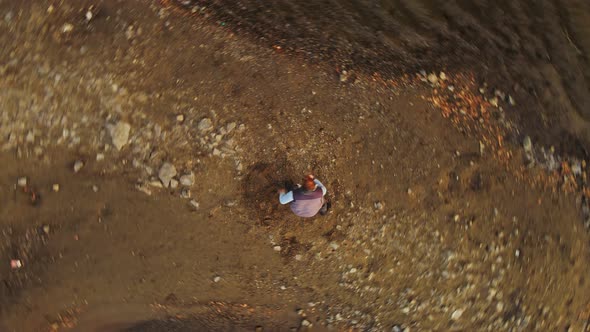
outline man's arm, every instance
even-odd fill
[[[287,204],[294,200],[293,193],[292,191],[286,192],[284,191],[286,190],[280,190],[279,193],[279,199],[281,204]]]
[[[319,181],[320,180],[314,179],[314,183],[316,183],[316,185],[322,189],[323,195],[324,196],[325,196],[327,192],[327,188]]]

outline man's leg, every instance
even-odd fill
[[[329,201],[325,201],[323,205],[322,206],[319,211],[320,215],[325,215],[327,214],[330,207],[331,207],[331,203]]]

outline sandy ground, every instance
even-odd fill
[[[501,164],[493,151],[481,152],[480,138],[450,122],[427,98],[434,92],[427,83],[406,83],[393,88],[361,75],[345,78],[328,64],[314,64],[251,41],[207,20],[144,1],[50,2],[32,0],[21,3],[0,2],[1,73],[0,246],[0,328],[7,331],[150,331],[347,329],[380,331],[519,330],[583,330],[588,326],[590,289],[588,282],[589,237],[580,214],[582,199],[580,192],[565,194],[560,188],[531,185],[531,180],[547,173],[541,168],[524,168],[525,156],[520,146],[506,146],[514,157]],[[287,180],[296,181],[307,172],[313,172],[328,188],[333,207],[327,216],[300,220],[277,202],[276,189]],[[164,189],[158,174],[166,162],[177,169],[174,182],[191,173],[193,181]],[[120,150],[115,147],[111,126],[128,123],[131,131]],[[10,269],[10,259],[21,259],[22,268]]]

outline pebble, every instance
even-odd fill
[[[434,73],[430,73],[427,77],[428,81],[432,84],[434,84],[438,83],[438,78],[436,74]]]
[[[62,27],[62,33],[68,33],[72,31],[73,31],[74,27],[71,23],[65,23]]]
[[[182,114],[180,114],[176,116],[177,123],[178,122],[183,122],[184,120],[184,115]]]
[[[340,74],[340,82],[345,82],[347,81],[349,77],[349,73],[345,70],[343,70]]]
[[[169,187],[171,183],[172,178],[177,174],[176,168],[171,163],[167,162],[165,162],[161,167],[158,173],[158,176],[164,186],[165,187]]]
[[[98,186],[94,185],[92,187],[93,192],[95,192],[95,193],[99,191],[99,190]]]
[[[303,321],[302,319],[301,326],[304,327],[311,327],[312,325],[313,324],[309,321],[305,319]]]
[[[191,197],[191,193],[189,189],[185,188],[181,191],[181,194],[180,194],[182,198],[189,198]]]
[[[192,200],[188,203],[196,210],[200,209],[199,208],[199,203],[197,201],[193,200]]]
[[[273,247],[273,250],[279,252],[281,251],[281,246],[277,245]]]
[[[498,98],[496,97],[494,97],[489,100],[489,101],[492,106],[497,107],[498,107]]]
[[[26,187],[28,182],[28,181],[26,177],[21,177],[17,179],[17,183],[19,187]]]
[[[212,129],[212,123],[211,119],[207,118],[203,118],[198,124],[198,126],[197,126],[199,131],[204,132],[208,131]]]
[[[190,187],[191,186],[194,184],[194,175],[193,173],[189,173],[189,174],[182,175],[180,178],[180,183],[184,186]]]
[[[104,160],[105,157],[103,153],[98,153],[96,156],[96,161],[100,161]]]
[[[302,261],[303,257],[301,254],[297,254],[296,256],[295,254],[295,260],[298,261]]]
[[[401,326],[399,325],[395,325],[393,326],[391,331],[394,332],[403,332],[403,330]]]
[[[75,173],[79,172],[82,168],[84,165],[84,164],[81,160],[77,160],[74,164],[73,169]]]
[[[464,309],[458,309],[452,312],[451,319],[454,320],[458,320],[462,315],[464,311]]]
[[[58,184],[53,184],[52,186],[52,190],[55,192],[59,192],[60,188],[60,185]]]
[[[374,203],[374,208],[377,210],[382,210],[384,207],[383,203],[379,201],[378,201]]]
[[[214,148],[212,152],[212,155],[215,156],[219,156],[221,155],[221,151],[216,148]]]
[[[33,133],[29,131],[25,139],[26,139],[26,142],[30,143],[34,143],[35,137]]]
[[[21,260],[16,259],[12,259],[10,262],[10,265],[12,269],[18,269],[22,267],[23,265]]]
[[[515,106],[516,105],[515,101],[512,96],[509,95],[508,98],[509,102],[511,106]]]
[[[523,141],[523,147],[525,151],[525,152],[529,153],[532,152],[532,142],[529,136],[526,136]]]
[[[214,282],[216,283],[220,281],[221,279],[221,277],[219,276],[215,276],[213,279]]]
[[[43,228],[43,232],[46,234],[49,234],[50,232],[50,226],[48,225],[43,225],[42,230]]]
[[[226,130],[228,134],[232,132],[237,126],[238,125],[234,122],[232,122],[228,124],[227,123]]]
[[[178,187],[179,183],[179,181],[175,179],[171,179],[170,182],[170,188],[174,189]]]
[[[447,79],[446,74],[444,72],[440,72],[439,74],[439,78],[444,81],[445,80]]]
[[[131,127],[128,123],[121,121],[114,125],[108,125],[107,128],[109,132],[113,146],[119,151],[128,143],[129,135]]]

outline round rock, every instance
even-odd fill
[[[125,122],[121,121],[114,125],[108,125],[107,128],[113,144],[117,150],[121,150],[127,143],[129,138],[130,128],[131,130],[130,124]]]
[[[169,187],[172,179],[177,173],[176,168],[171,163],[167,162],[166,161],[161,167],[159,171],[158,176],[164,187]]]

